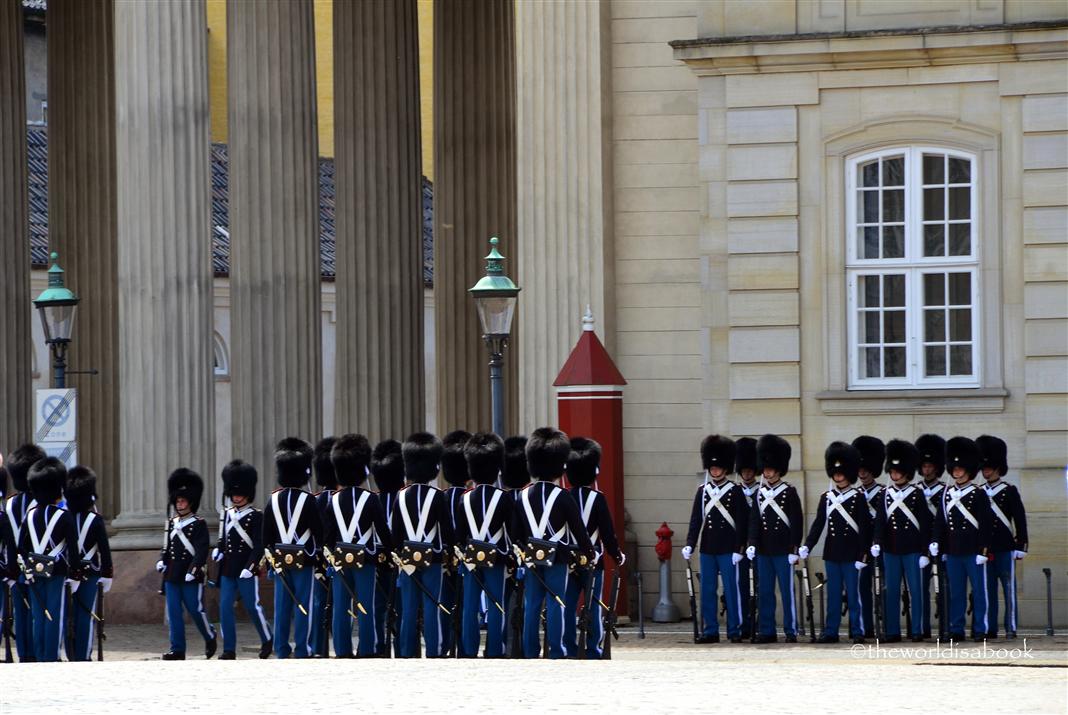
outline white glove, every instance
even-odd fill
[[[810,552],[807,546],[803,545],[798,549],[798,555],[800,559],[808,559]]]
[[[867,565],[865,562],[859,561],[855,561],[854,563],[854,567],[859,571],[863,570]]]
[[[70,590],[72,594],[76,592],[81,582],[77,580],[71,579],[66,579],[66,583],[70,586]]]
[[[626,563],[627,559],[625,553],[620,553],[619,558],[617,561],[617,567],[622,567]]]
[[[732,561],[732,565],[736,565],[743,559],[743,555],[739,553],[732,553],[731,557]]]
[[[930,560],[927,556],[921,555],[919,558],[919,567],[922,569],[927,568],[930,564]]]
[[[929,544],[929,552],[932,557],[937,557],[939,554],[939,546],[937,542]]]
[[[185,582],[192,582],[196,579],[193,573],[186,573],[184,578]]]
[[[155,569],[160,573],[164,572],[164,571],[166,567],[163,561],[159,560],[155,565]]]
[[[985,555],[978,554],[975,558],[976,565],[983,565],[987,563],[989,557],[983,556]]]
[[[790,565],[793,565],[797,563],[799,559],[798,554],[789,554],[788,557],[788,561]]]
[[[101,578],[98,583],[101,586],[104,593],[108,593],[111,589],[113,581],[113,578]]]
[[[693,548],[692,546],[687,545],[681,548],[681,554],[684,560],[690,560],[692,556]]]
[[[224,556],[217,547],[212,549],[211,555],[212,561],[218,562],[222,560]]]
[[[1026,556],[1028,552],[1022,551],[1017,550],[1013,552],[1013,558],[1016,560],[1023,560]]]
[[[242,569],[238,578],[245,579],[253,578],[253,574],[250,570],[246,569]]]
[[[755,546],[750,545],[746,548],[745,553],[747,558],[751,561],[755,559],[756,551]]]
[[[881,546],[877,544],[873,544],[870,549],[870,552],[873,557],[878,558],[881,552]]]
[[[16,581],[12,579],[7,578],[3,578],[3,582],[6,586],[11,587],[15,585]]]

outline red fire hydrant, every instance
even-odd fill
[[[672,546],[671,539],[675,532],[664,522],[655,532],[658,539],[655,549],[658,558],[661,562],[666,561],[670,561],[672,553]]]
[[[653,610],[652,617],[653,622],[668,623],[678,622],[681,618],[680,610],[673,602],[671,598],[670,575],[670,562],[672,551],[671,538],[675,532],[664,522],[656,531],[658,541],[655,548],[660,564],[659,578],[660,588],[658,601]]]

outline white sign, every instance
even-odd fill
[[[78,464],[77,443],[73,441],[67,442],[52,442],[40,442],[38,445],[49,457],[55,457],[63,461],[66,467],[70,469]]]
[[[35,413],[35,443],[54,442],[73,442],[76,438],[76,418],[77,392],[75,388],[41,389],[36,390]]]

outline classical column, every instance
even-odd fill
[[[113,1],[51,0],[48,6],[48,219],[50,248],[59,251],[68,286],[81,298],[68,364],[75,370],[98,369],[99,375],[72,374],[69,384],[79,390],[78,435],[78,460],[97,471],[99,506],[107,517],[116,514],[119,489],[119,401],[118,268],[116,234],[115,103]]]
[[[415,0],[366,0],[334,3],[335,178],[336,184],[337,385],[335,432],[361,431],[374,440],[389,437],[402,437],[424,426],[422,230],[418,42]]]
[[[232,308],[231,323],[233,455],[250,461],[262,471],[261,490],[270,491],[273,447],[279,439],[292,434],[313,442],[322,436],[322,371],[317,132],[313,8],[311,0],[284,0],[277,2],[247,2],[232,0],[227,5],[229,116],[231,279]]]
[[[613,334],[612,198],[609,74],[609,2],[516,2],[518,240],[518,281],[524,290],[518,303],[519,321],[523,328],[516,345],[519,356],[519,421],[526,429],[554,422],[557,410],[551,384],[580,334],[578,319],[589,304],[611,351]]]
[[[434,8],[434,81],[435,189],[434,194],[435,328],[438,392],[437,428],[443,433],[453,429],[489,429],[491,425],[488,359],[473,301],[467,291],[484,273],[488,237],[499,236],[501,253],[506,256],[505,271],[516,276],[519,253],[516,229],[514,0],[485,0],[481,2],[436,1]],[[510,431],[516,423],[517,388],[515,336],[523,323],[513,327],[513,345],[506,353],[505,377]]]
[[[30,257],[28,231],[25,85],[23,38],[23,19],[21,0],[0,0],[0,265],[4,274],[0,283],[0,423],[0,452],[6,453],[32,438],[31,368],[32,360]]]
[[[123,477],[120,515],[112,522],[120,531],[112,544],[128,548],[158,548],[167,496],[165,482],[170,471],[184,465],[202,474],[208,487],[202,502],[207,513],[214,500],[214,390],[212,360],[212,281],[209,164],[209,117],[205,7],[202,0],[115,0],[116,155],[119,299],[120,466]]]

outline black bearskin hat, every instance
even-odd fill
[[[54,457],[47,457],[43,460],[39,460],[30,468],[27,478],[29,489],[34,499],[41,505],[52,504],[61,498],[67,481],[67,469],[62,461]]]
[[[776,435],[766,434],[759,439],[756,450],[758,470],[760,472],[767,468],[774,469],[781,477],[787,474],[792,451],[790,444],[784,439]]]
[[[853,484],[857,481],[861,458],[858,450],[849,443],[835,441],[828,446],[825,452],[825,466],[827,475],[832,478],[837,473],[843,474],[849,483]]]
[[[173,508],[178,497],[184,497],[189,503],[191,512],[197,512],[203,492],[203,481],[199,474],[187,468],[178,468],[171,473],[167,481],[169,503]]]
[[[411,483],[427,484],[436,477],[440,469],[441,461],[444,449],[441,441],[434,435],[427,432],[416,432],[408,437],[402,446],[402,453],[406,479]]]
[[[337,440],[334,436],[328,436],[319,441],[315,446],[313,452],[313,467],[316,479],[316,483],[320,490],[332,490],[337,488],[338,482],[335,472],[335,468],[332,462],[332,449]]]
[[[860,453],[861,461],[861,467],[867,470],[875,477],[881,476],[886,455],[884,442],[875,437],[865,435],[858,437],[852,442],[853,446],[857,448]]]
[[[757,472],[757,462],[756,449],[757,441],[751,437],[744,437],[735,441],[735,459],[734,472],[740,475],[743,469],[750,469]]]
[[[0,466],[0,498],[6,498],[8,491],[8,472],[6,467]]]
[[[955,467],[962,467],[970,478],[974,478],[980,469],[982,461],[982,454],[976,442],[966,437],[953,437],[946,443],[946,467],[950,474]]]
[[[527,466],[526,455],[525,451],[527,440],[526,436],[518,435],[509,437],[504,440],[504,464],[502,476],[502,484],[506,487],[512,489],[520,489],[526,487],[531,481]]]
[[[342,436],[334,442],[330,455],[332,463],[332,469],[336,475],[336,484],[346,487],[360,486],[365,482],[369,471],[372,459],[372,449],[368,440],[364,435],[350,433]]]
[[[86,466],[78,465],[68,471],[66,488],[64,494],[68,510],[74,513],[84,513],[91,510],[95,502],[97,477],[93,470]]]
[[[924,434],[916,439],[915,445],[920,454],[920,464],[927,463],[932,463],[935,467],[935,478],[939,477],[945,472],[945,455],[946,443],[944,439],[937,435],[933,434]]]
[[[223,484],[223,496],[230,498],[237,496],[243,496],[251,502],[255,497],[258,475],[256,468],[252,465],[240,459],[235,459],[225,465],[221,473]]]
[[[571,451],[570,441],[567,435],[561,431],[550,427],[543,427],[535,430],[528,439],[525,450],[527,461],[528,470],[532,478],[542,480],[552,480],[561,477],[566,469],[566,463]]]
[[[892,470],[902,473],[910,480],[914,477],[920,463],[920,452],[912,443],[904,440],[894,439],[888,442],[886,446],[886,456],[885,469],[888,473]]]
[[[503,469],[505,448],[503,440],[493,432],[480,432],[473,435],[466,441],[463,452],[467,465],[467,473],[476,484],[493,484],[501,474]]]
[[[380,492],[398,492],[404,485],[404,468],[401,443],[393,439],[387,439],[380,442],[375,446],[371,456],[370,471],[374,477],[376,486]]]
[[[281,487],[301,489],[307,485],[310,479],[314,453],[311,445],[302,439],[295,437],[288,437],[283,439],[277,444],[274,459],[278,483]]]
[[[736,445],[732,439],[718,435],[709,435],[701,442],[700,449],[703,470],[707,470],[713,467],[721,467],[727,475],[733,471],[736,454]]]
[[[578,436],[570,439],[570,452],[567,462],[567,472],[568,482],[573,486],[591,486],[596,480],[602,453],[601,445],[594,440]]]
[[[456,430],[447,434],[442,440],[443,452],[441,460],[441,469],[443,477],[448,484],[455,487],[465,487],[468,481],[468,467],[464,452],[464,447],[472,435],[464,430]]]
[[[981,453],[981,468],[995,468],[1000,476],[1005,476],[1008,470],[1007,457],[1007,446],[1005,441],[995,436],[983,435],[978,437],[975,441]]]
[[[43,450],[35,444],[28,443],[20,446],[7,457],[6,466],[11,477],[14,490],[18,492],[29,492],[27,480],[28,473],[33,464],[47,456]]]

